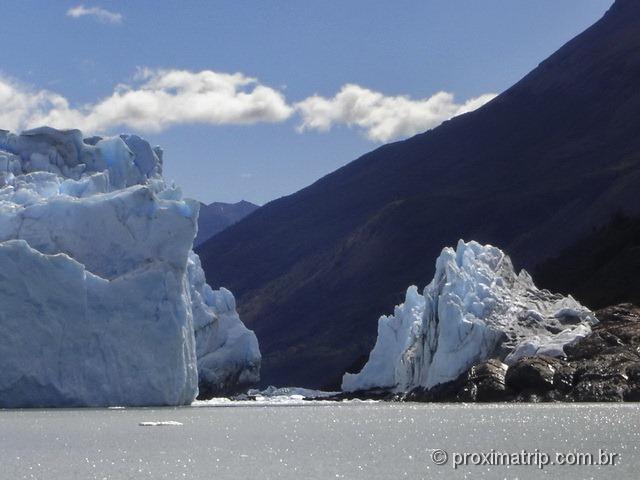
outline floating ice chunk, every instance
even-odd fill
[[[183,426],[183,423],[175,421],[146,421],[142,422],[139,422],[139,426],[147,427],[152,426]]]
[[[287,397],[293,398],[294,397],[303,399],[308,398],[315,398],[315,399],[332,397],[340,392],[335,392],[309,389],[300,387],[280,387],[270,386],[261,391],[253,389],[247,390],[247,396],[259,396],[264,398]]]

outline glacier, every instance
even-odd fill
[[[227,289],[213,290],[207,285],[197,255],[192,251],[200,203],[183,198],[180,189],[162,177],[163,151],[135,135],[84,138],[80,130],[60,130],[44,127],[15,134],[0,129],[0,407],[183,405],[191,403],[200,391],[220,394],[250,385],[259,379],[260,355],[256,336],[242,324],[235,308],[235,299]]]
[[[565,296],[538,289],[527,272],[523,270],[516,274],[511,261],[505,253],[493,246],[459,240],[456,249],[445,247],[438,258],[434,277],[421,294],[415,286],[408,287],[404,304],[396,306],[393,315],[381,317],[378,322],[378,337],[367,362],[358,374],[345,373],[342,383],[343,391],[382,389],[406,392],[418,387],[429,389],[439,384],[454,380],[476,363],[494,357],[511,364],[521,357],[536,355],[561,356],[565,345],[571,344],[589,334],[597,320],[593,314],[570,296]]]

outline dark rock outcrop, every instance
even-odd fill
[[[506,382],[509,387],[518,390],[530,390],[536,392],[545,391],[553,389],[555,376],[560,367],[558,360],[545,356],[537,356],[535,357],[525,357],[509,368],[506,377]]]
[[[640,387],[640,309],[630,304],[623,304],[602,309],[596,313],[601,323],[595,327],[592,334],[576,344],[565,349],[567,356],[565,371],[573,377],[573,389],[566,394],[575,401],[606,401],[637,400]]]
[[[463,391],[463,398],[472,399],[476,401],[489,401],[498,400],[508,394],[508,390],[506,384],[507,365],[496,359],[492,359],[474,366],[470,369],[465,387]]]
[[[428,390],[422,388],[414,389],[401,399],[407,401],[432,402],[446,402],[450,401],[479,402],[504,401],[513,397],[512,393],[506,385],[505,379],[508,369],[507,365],[497,359],[492,359],[479,363],[470,368],[467,372],[454,381],[438,385]]]
[[[592,333],[575,344],[565,347],[566,358],[554,358],[542,356],[524,357],[508,367],[496,358],[477,364],[455,381],[439,385],[427,391],[418,388],[404,396],[404,401],[550,401],[587,402],[640,401],[640,308],[630,304],[623,304],[605,308],[595,313],[600,323],[594,327]]]

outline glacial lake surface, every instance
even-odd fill
[[[640,404],[505,404],[471,405],[370,403],[366,402],[274,404],[226,403],[200,407],[123,409],[0,410],[0,478],[5,479],[258,479],[347,479],[506,478],[619,479],[640,478]],[[174,422],[162,426],[156,422]]]

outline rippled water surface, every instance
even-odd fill
[[[223,406],[149,409],[0,411],[0,478],[5,479],[179,479],[317,479],[524,478],[639,478],[640,467],[639,444],[640,405],[455,405],[364,403],[332,403],[298,406],[274,405],[227,405]],[[498,454],[524,455],[533,463],[547,453],[551,462],[556,460],[555,454],[590,454],[599,461],[600,449],[606,457],[616,453],[615,465],[598,466],[548,465],[541,469],[538,465],[490,465]],[[454,461],[462,462],[465,453],[467,464],[454,468]],[[174,422],[162,426],[156,422]],[[441,467],[433,461],[446,462]]]

